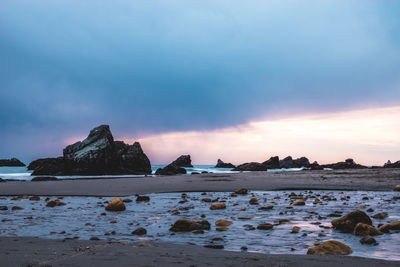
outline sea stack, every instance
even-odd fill
[[[216,163],[215,168],[233,168],[231,169],[236,168],[234,167],[236,166],[231,163],[226,163],[224,162],[220,159],[218,159],[217,164]]]
[[[18,159],[16,158],[13,158],[9,159],[0,159],[0,167],[22,167],[26,166],[25,164]]]
[[[89,135],[85,140],[75,143],[64,148],[62,157],[54,158],[39,159],[34,161],[29,164],[28,169],[33,171],[32,175],[94,175],[117,174],[151,174],[151,167],[150,162],[137,141],[131,145],[126,144],[120,140],[115,142],[108,125],[100,125],[90,131]]]

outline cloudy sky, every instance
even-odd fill
[[[400,13],[400,1],[335,0],[295,1],[217,1],[177,1],[105,1],[83,0],[78,1],[23,0],[2,2],[0,12],[0,158],[15,156],[27,161],[40,157],[60,155],[63,147],[70,141],[85,137],[90,129],[100,124],[110,124],[115,137],[130,141],[141,140],[153,163],[166,162],[181,153],[190,153],[198,163],[211,163],[220,157],[233,161],[260,160],[273,155],[308,155],[313,159],[326,162],[350,155],[364,162],[381,163],[400,159],[399,129],[400,119]],[[326,148],[311,145],[313,140],[330,146]],[[342,134],[340,139],[335,133],[346,128],[351,132]],[[231,150],[222,150],[215,147],[231,147]],[[255,138],[259,145],[253,146]],[[368,140],[362,139],[368,133]]]

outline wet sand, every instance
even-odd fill
[[[253,190],[280,190],[303,189],[350,190],[392,190],[395,185],[400,184],[400,169],[364,169],[358,170],[314,171],[279,172],[252,172],[229,174],[212,174],[186,175],[167,176],[136,178],[95,179],[91,178],[83,179],[36,182],[25,181],[9,181],[0,184],[0,195],[43,195],[66,196],[124,196],[136,194],[171,192],[230,191],[243,187]]]
[[[263,254],[242,252],[234,252],[205,248],[193,245],[184,245],[161,243],[137,243],[69,240],[65,241],[23,237],[1,237],[0,242],[0,251],[1,265],[6,266],[128,266],[296,266],[303,267],[322,266],[326,267],[337,266],[383,266],[388,267],[399,266],[399,262],[388,261],[346,256],[330,256],[290,255]]]

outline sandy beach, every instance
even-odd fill
[[[284,172],[247,172],[232,174],[206,174],[163,176],[138,178],[93,179],[95,178],[36,182],[9,181],[1,184],[0,189],[0,195],[6,196],[13,195],[40,195],[63,196],[123,196],[137,194],[175,192],[191,192],[214,191],[226,192],[233,191],[239,188],[245,187],[251,190],[280,190],[309,189],[340,190],[392,190],[395,185],[400,184],[400,169],[381,169],[340,170],[332,171],[306,171]]]
[[[1,237],[0,242],[0,258],[3,266],[97,266],[272,266],[296,266],[303,267],[323,266],[327,267],[340,266],[383,266],[388,267],[399,266],[399,262],[379,260],[348,256],[335,256],[289,255],[265,254],[242,252],[235,252],[205,248],[193,245],[184,245],[160,243],[137,243],[69,240],[65,241],[23,237]]]

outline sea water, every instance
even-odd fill
[[[220,238],[219,244],[223,245],[226,250],[240,251],[243,246],[252,252],[287,254],[306,254],[308,249],[318,243],[332,239],[340,241],[352,247],[355,252],[350,255],[400,261],[400,232],[375,236],[378,245],[360,245],[361,237],[346,233],[342,233],[331,228],[332,214],[339,216],[360,208],[370,216],[382,212],[388,212],[388,218],[381,220],[371,218],[374,226],[400,220],[400,200],[396,198],[400,193],[391,191],[369,191],[295,190],[294,193],[308,198],[305,206],[290,206],[290,191],[253,191],[249,194],[232,197],[229,192],[190,192],[186,193],[187,202],[182,202],[182,193],[160,193],[148,194],[150,201],[146,203],[135,203],[135,196],[125,197],[134,201],[126,204],[126,210],[121,212],[106,212],[104,207],[111,197],[65,197],[61,200],[67,205],[51,208],[46,206],[45,196],[37,201],[7,197],[0,197],[0,206],[7,206],[8,210],[0,211],[0,236],[32,236],[59,239],[77,237],[81,239],[90,239],[93,235],[103,240],[169,242],[183,244],[207,245],[215,238]],[[206,220],[211,224],[211,229],[202,234],[170,232],[169,228],[177,219]],[[211,203],[203,202],[203,197],[226,202],[226,210],[210,210]],[[217,232],[215,222],[220,219],[231,220],[233,223],[226,232]],[[274,229],[265,231],[255,229],[249,230],[248,224],[255,228],[261,223],[274,223]],[[147,228],[147,235],[135,236],[130,233],[138,227]],[[323,199],[325,195],[332,200],[322,200],[324,204],[313,204],[313,196]],[[257,210],[260,205],[274,205],[272,210]],[[249,205],[250,197],[257,197],[259,205]],[[300,233],[291,233],[293,225],[300,227]],[[290,219],[288,223],[278,224],[281,218]],[[11,211],[12,206],[20,206],[22,210]],[[250,218],[243,220],[241,216],[249,216]],[[201,214],[205,214],[205,218],[201,218]]]

